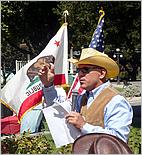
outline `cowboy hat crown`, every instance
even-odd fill
[[[92,48],[86,48],[82,49],[82,52],[79,60],[75,59],[69,59],[69,61],[78,67],[79,65],[83,64],[87,64],[99,66],[105,69],[106,69],[107,73],[106,77],[108,78],[112,78],[118,76],[119,72],[119,68],[115,61],[111,59],[111,58],[107,56],[109,55],[100,52]]]

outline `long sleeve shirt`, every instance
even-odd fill
[[[105,133],[113,135],[122,139],[125,143],[126,141],[127,143],[130,130],[130,126],[132,122],[133,115],[133,111],[131,106],[128,102],[124,97],[120,95],[116,95],[111,99],[105,107],[104,110],[104,128],[103,128],[99,126],[95,126],[88,123],[85,123],[85,124],[81,129],[82,134],[93,133]],[[43,89],[45,98],[48,103],[63,102],[68,102],[67,105],[68,103],[70,106],[70,102],[64,98],[62,98],[62,102],[59,98],[61,97],[58,97],[58,93],[55,94],[56,91],[54,87],[52,86],[53,87]],[[96,88],[90,92],[89,91],[89,95],[87,103],[87,107],[89,107],[93,101],[100,93],[103,89],[110,85],[110,83],[109,81],[105,83]],[[78,98],[77,107],[76,111],[79,112],[80,110],[80,105],[82,96],[81,94]],[[54,96],[53,98],[51,97]]]

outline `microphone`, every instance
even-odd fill
[[[73,91],[72,89],[72,111],[75,111],[77,102],[78,90],[74,89]]]

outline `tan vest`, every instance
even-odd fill
[[[97,126],[100,126],[104,128],[104,109],[107,104],[112,98],[113,97],[117,95],[118,93],[115,89],[110,86],[106,88],[96,97],[96,98],[88,109],[87,108],[87,98],[85,93],[83,96],[81,102],[81,111],[80,113],[84,116],[87,123]]]

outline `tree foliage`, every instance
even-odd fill
[[[18,1],[3,1],[4,2],[1,2],[2,25],[2,56],[3,60],[7,59],[8,54],[9,55],[11,60],[13,60],[12,55],[17,59],[21,58],[21,53],[22,54],[24,55],[21,59],[25,59],[26,54],[29,53],[34,56],[35,56],[40,53],[43,48],[44,48],[54,32],[54,34],[58,27],[58,23],[57,22],[57,26],[54,26],[56,22],[56,16],[53,15],[52,11],[52,7],[57,5],[54,4],[55,2],[49,6],[49,2],[43,2],[45,3],[40,2]],[[33,51],[31,50],[24,50],[19,48],[20,45],[23,41],[27,43],[27,45],[32,45],[34,49]],[[14,55],[14,51],[16,52]],[[20,56],[17,55],[20,54]]]
[[[140,39],[141,41],[141,10],[141,2],[137,1],[138,2],[125,2],[121,1],[113,2],[115,1],[105,2],[97,2],[93,1],[89,2],[75,1],[73,2],[61,2],[58,5],[58,9],[54,9],[54,12],[61,17],[61,13],[65,10],[69,10],[68,24],[69,22],[69,39],[74,49],[81,49],[82,46],[88,46],[91,40],[92,35],[97,25],[99,16],[99,8],[103,7],[105,14],[104,37],[105,41],[105,52],[112,57],[116,51],[115,52],[116,48],[120,48],[120,50],[123,55],[123,59],[120,59],[120,64],[125,67],[125,70],[127,70],[131,79],[134,80],[136,79],[137,70],[140,65],[140,59],[137,58],[140,57],[141,44]],[[59,22],[63,22],[63,18],[59,18]]]
[[[1,41],[2,45],[1,49],[2,53],[1,56],[2,60],[2,64],[3,76],[6,77],[3,72],[11,72],[15,73],[15,60],[27,60],[27,54],[29,53],[31,57],[31,59],[40,53],[48,43],[49,39],[51,39],[52,35],[56,33],[56,32],[59,27],[57,20],[56,15],[53,14],[52,11],[53,6],[56,6],[56,2],[50,2],[52,3],[47,2],[17,1],[2,1],[1,4],[1,29],[2,39]],[[20,48],[20,43],[25,43],[27,47],[25,48]]]
[[[38,1],[34,2],[26,1],[2,1],[1,5],[2,37],[2,67],[4,63],[7,70],[13,70],[15,65],[13,62],[17,59],[26,59],[26,54],[30,53],[31,57],[34,57],[42,51],[48,42],[55,34],[64,20],[63,12],[68,9],[69,15],[67,18],[68,25],[69,45],[69,50],[72,45],[75,50],[81,50],[81,46],[88,47],[89,44],[94,31],[97,25],[99,17],[99,9],[103,7],[105,14],[104,36],[105,42],[105,52],[112,57],[116,49],[116,48],[120,48],[121,52],[123,55],[123,59],[120,60],[120,64],[125,67],[128,72],[131,79],[135,80],[138,68],[140,68],[140,54],[141,20],[141,2],[139,1],[97,1],[46,1],[42,2]],[[19,46],[21,42],[26,42],[28,49],[20,49]]]

